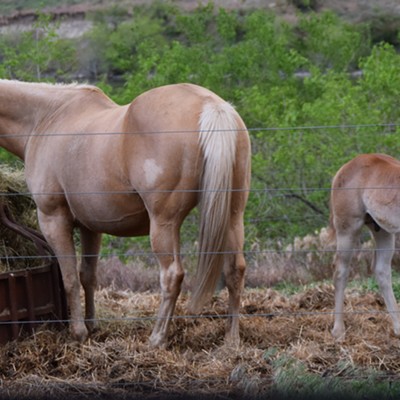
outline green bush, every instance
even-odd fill
[[[0,77],[10,79],[18,79],[30,81],[53,80],[62,77],[76,65],[75,52],[71,42],[59,38],[56,32],[56,26],[50,23],[51,17],[42,13],[38,13],[37,21],[33,25],[31,30],[25,31],[16,35],[2,35],[0,38]]]
[[[120,8],[93,15],[94,27],[80,42],[64,41],[57,37],[46,16],[41,16],[38,21],[42,33],[39,38],[31,34],[0,38],[0,77],[36,80],[61,78],[77,66],[89,70],[96,83],[119,104],[126,103],[150,88],[170,83],[191,82],[207,87],[234,104],[251,131],[253,155],[252,189],[246,214],[247,247],[255,240],[266,243],[275,240],[290,244],[294,237],[313,232],[327,224],[330,181],[340,166],[358,153],[379,151],[399,156],[398,128],[400,93],[400,56],[389,43],[372,44],[369,24],[349,24],[331,12],[300,14],[296,24],[290,24],[267,10],[235,11],[215,8],[211,3],[192,12],[185,12],[164,2],[139,7],[131,14]],[[0,151],[0,161],[9,162],[10,158]],[[192,239],[195,228],[187,226]]]

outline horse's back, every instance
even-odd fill
[[[139,132],[147,129],[151,132],[161,132],[172,131],[181,132],[186,130],[186,140],[190,139],[191,133],[194,137],[199,125],[199,118],[202,110],[205,103],[223,103],[225,101],[211,91],[203,87],[187,83],[167,85],[155,88],[143,93],[133,100],[129,107],[126,117],[126,122],[125,129],[134,129]]]

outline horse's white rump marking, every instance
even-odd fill
[[[158,165],[154,159],[146,159],[144,163],[143,168],[145,176],[146,183],[149,185],[153,185],[156,183],[157,179],[163,172],[163,168]]]

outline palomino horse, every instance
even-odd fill
[[[391,262],[394,251],[394,234],[400,231],[400,162],[392,157],[382,154],[362,154],[342,166],[333,179],[330,203],[331,212],[330,219],[331,234],[336,234],[335,280],[335,320],[332,334],[338,340],[344,340],[345,330],[343,318],[344,298],[344,292],[349,273],[349,264],[354,251],[357,245],[361,229],[365,225],[369,228],[375,243],[374,257],[372,267],[388,311],[392,319],[395,334],[400,335],[400,322],[397,304],[393,293],[391,275]]]
[[[37,205],[40,228],[57,256],[61,269],[71,316],[71,333],[78,341],[84,341],[93,328],[95,315],[94,294],[96,283],[96,267],[102,233],[123,236],[150,235],[152,248],[159,262],[162,298],[156,322],[149,341],[154,346],[166,346],[169,322],[173,313],[184,275],[180,253],[179,227],[190,211],[200,202],[199,258],[190,311],[198,313],[212,294],[223,269],[229,295],[229,306],[225,340],[236,343],[239,339],[238,313],[244,282],[245,261],[243,254],[244,233],[243,218],[250,182],[250,145],[249,136],[243,121],[231,105],[207,89],[191,84],[168,85],[145,92],[128,105],[118,106],[99,89],[88,85],[56,85],[0,80],[0,145],[24,160],[27,183]],[[81,265],[79,270],[73,238],[73,228],[79,229],[81,240]],[[85,294],[85,322],[80,302],[80,280]]]

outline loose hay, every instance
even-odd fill
[[[287,298],[274,290],[246,290],[243,299],[241,326],[242,344],[236,348],[223,346],[224,322],[227,294],[224,290],[204,312],[202,318],[177,318],[173,320],[168,349],[152,349],[147,343],[154,322],[153,317],[159,305],[160,295],[151,292],[139,293],[102,289],[96,294],[100,321],[99,330],[84,344],[80,345],[72,341],[67,331],[59,331],[43,327],[32,337],[21,341],[9,343],[0,349],[0,377],[2,381],[0,393],[22,397],[47,395],[57,399],[72,398],[76,395],[107,395],[116,398],[132,394],[147,396],[163,393],[198,394],[217,394],[221,396],[255,396],[270,389],[276,378],[276,365],[283,357],[291,357],[303,363],[307,371],[323,376],[348,377],[356,371],[372,369],[395,377],[400,371],[400,360],[398,356],[400,340],[392,336],[391,325],[378,295],[361,293],[354,290],[348,292],[346,310],[357,311],[346,318],[348,330],[345,342],[340,344],[334,342],[329,332],[333,322],[333,286],[322,285]],[[185,316],[186,299],[184,295],[177,303],[177,316]]]
[[[0,165],[0,208],[5,204],[11,212],[16,222],[25,226],[38,230],[36,211],[36,207],[31,197],[27,194],[28,190],[25,181],[24,174],[22,170],[13,169],[4,165]],[[34,258],[38,255],[36,247],[33,242],[12,231],[0,223],[0,257],[0,272],[38,266],[43,264],[43,260],[39,258]]]
[[[325,377],[355,377],[360,370],[374,369],[393,379],[398,378],[400,371],[400,340],[393,336],[391,323],[379,294],[348,290],[346,296],[346,311],[353,313],[346,316],[347,333],[345,342],[340,344],[334,342],[330,334],[333,323],[332,313],[334,298],[333,285],[321,285],[295,295],[285,296],[272,289],[246,289],[242,303],[241,331],[242,343],[237,348],[225,347],[223,343],[227,297],[226,291],[215,297],[201,318],[179,318],[186,315],[186,298],[184,293],[178,302],[176,310],[178,317],[173,320],[168,348],[163,350],[150,348],[148,342],[161,296],[153,292],[133,293],[127,285],[126,291],[103,287],[96,295],[100,327],[84,345],[75,344],[66,330],[59,331],[42,325],[31,338],[9,343],[0,349],[0,396],[24,397],[29,398],[48,396],[57,399],[69,399],[77,397],[106,395],[113,398],[125,398],[130,394],[152,397],[161,393],[208,394],[236,397],[261,395],[276,383],[276,366],[284,357],[290,357],[304,364],[307,371]],[[0,198],[7,203],[18,221],[36,229],[36,211],[30,196],[7,196]],[[13,237],[0,226],[0,254],[24,256],[37,253],[34,245],[17,235]],[[27,193],[22,172],[0,169],[0,193]],[[158,272],[147,271],[146,279],[138,280],[134,288],[140,290],[158,288]],[[113,271],[102,284],[120,286],[126,277],[117,275]],[[22,266],[9,260],[6,269]],[[139,286],[142,281],[148,282],[146,287]],[[264,279],[275,280],[279,278],[268,276]],[[15,247],[22,240],[24,245]]]

